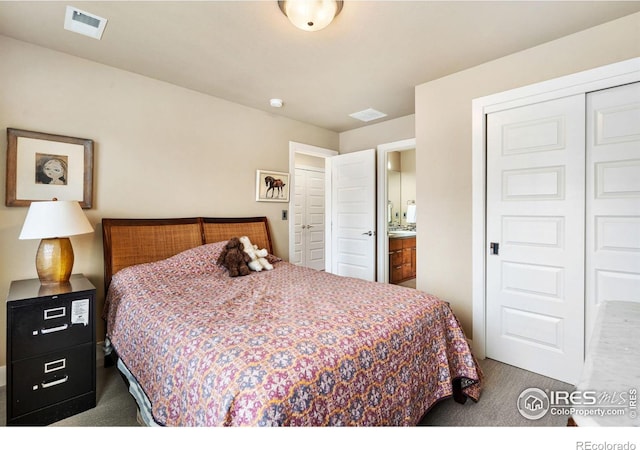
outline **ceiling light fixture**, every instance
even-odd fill
[[[283,106],[283,102],[282,99],[276,98],[272,98],[274,99],[270,99],[270,106],[274,107],[275,108],[280,108]]]
[[[278,4],[283,13],[287,16],[293,25],[300,29],[307,31],[317,31],[322,29],[329,25],[342,9],[343,5],[343,0],[279,0]]]

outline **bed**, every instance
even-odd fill
[[[416,426],[427,411],[440,400],[453,397],[459,402],[480,400],[482,374],[457,319],[446,302],[415,289],[348,278],[294,265],[274,256],[267,218],[201,218],[177,219],[103,219],[106,300],[103,316],[106,322],[106,354],[116,362],[139,406],[139,418],[145,425],[184,426]],[[267,248],[274,270],[253,272],[246,276],[232,277],[215,260],[228,240],[234,236],[246,236],[260,248]]]

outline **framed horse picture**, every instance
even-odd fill
[[[258,169],[256,176],[256,201],[273,202],[289,202],[289,173],[261,170]]]

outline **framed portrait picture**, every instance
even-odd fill
[[[273,202],[289,202],[289,173],[261,170],[257,170],[256,183],[256,201]]]
[[[7,165],[6,188],[6,206],[29,206],[32,201],[59,199],[58,200],[77,200],[83,208],[92,208],[93,198],[93,141],[89,139],[62,136],[23,130],[7,128]]]

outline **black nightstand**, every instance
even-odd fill
[[[7,300],[7,425],[46,425],[94,407],[96,403],[96,382],[95,287],[82,275],[72,275],[68,283],[59,285],[41,285],[38,279],[12,281]]]

